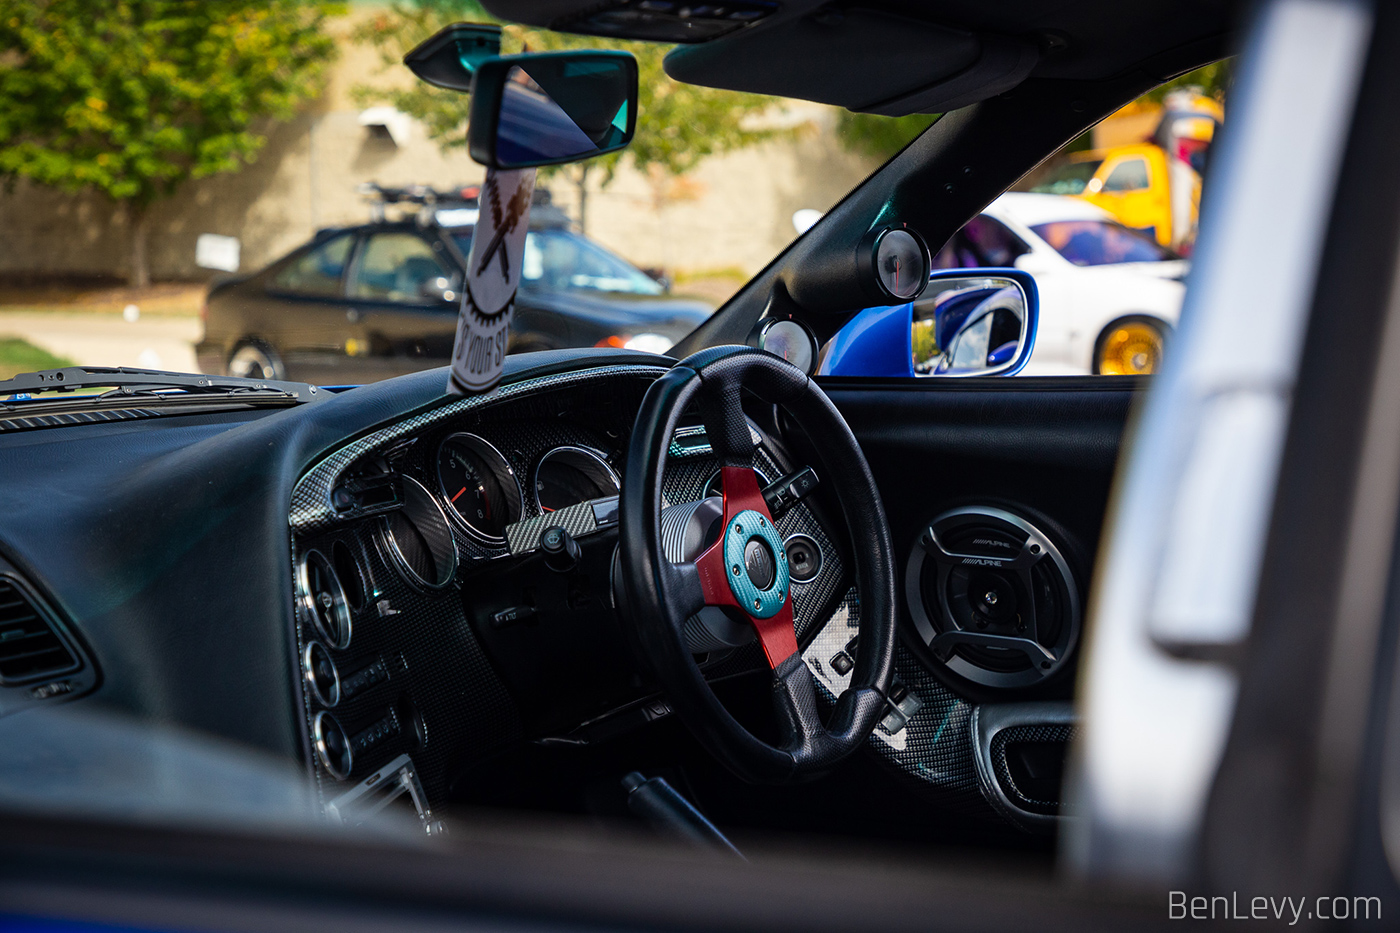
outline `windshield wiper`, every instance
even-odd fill
[[[296,404],[320,401],[330,395],[304,383],[225,376],[186,374],[126,367],[83,367],[79,366],[22,374],[0,382],[0,406],[10,410],[39,403],[109,403],[129,397],[138,397],[145,401],[224,400]],[[96,394],[68,395],[80,390],[105,388],[110,391]]]

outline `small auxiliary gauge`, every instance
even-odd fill
[[[913,300],[923,291],[927,284],[931,270],[931,254],[922,237],[904,224],[880,228],[868,234],[863,243],[872,264],[874,282],[882,296],[901,303]]]
[[[782,358],[807,374],[811,374],[817,355],[817,346],[815,338],[805,325],[793,320],[760,319],[749,338],[748,343]]]

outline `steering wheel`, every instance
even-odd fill
[[[778,783],[811,778],[828,770],[862,744],[885,713],[892,675],[896,618],[894,557],[887,522],[874,480],[854,435],[830,400],[802,371],[772,354],[740,345],[707,349],[686,358],[653,383],[644,397],[631,438],[621,497],[619,579],[623,605],[674,709],[706,749],[742,778],[759,783]],[[821,450],[821,468],[836,495],[853,541],[854,568],[860,599],[859,639],[852,679],[824,725],[820,715],[816,683],[799,650],[795,633],[786,554],[753,469],[755,442],[740,405],[743,389],[782,407]],[[782,738],[776,745],[757,739],[722,706],[700,671],[686,630],[706,607],[722,607],[730,620],[743,619],[756,633],[772,673],[773,699]],[[691,560],[676,561],[674,530],[663,532],[662,479],[676,424],[692,401],[698,404],[709,444],[721,463],[723,502],[718,538]]]

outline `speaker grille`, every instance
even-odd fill
[[[930,650],[929,660],[958,676],[987,687],[1016,688],[1031,686],[1059,671],[1076,645],[1079,625],[1079,599],[1075,580],[1057,545],[1046,534],[1020,516],[997,508],[969,507],[945,513],[926,526],[910,558],[906,578],[906,594],[917,631]]]

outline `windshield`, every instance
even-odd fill
[[[1158,244],[1145,234],[1110,221],[1087,220],[1052,222],[1032,225],[1031,229],[1067,260],[1078,266],[1092,266],[1125,263],[1166,261],[1178,258],[1174,253]]]
[[[659,296],[664,290],[663,285],[601,246],[567,230],[549,229],[527,233],[524,249],[521,274],[522,287],[536,287],[554,290],[587,290]],[[453,234],[453,239],[464,256],[469,254],[472,234],[458,232]]]
[[[426,85],[404,67],[404,55],[450,22],[496,22],[473,0],[325,4],[278,0],[276,14],[248,26],[233,9],[205,11],[184,24],[216,45],[245,27],[257,34],[223,59],[193,54],[199,40],[165,41],[140,52],[200,91],[198,107],[180,110],[158,73],[129,69],[94,46],[87,77],[69,75],[63,57],[47,61],[42,36],[61,27],[34,19],[25,70],[0,70],[0,89],[28,107],[23,135],[0,127],[0,160],[19,182],[0,194],[15,248],[0,261],[0,377],[68,366],[117,366],[283,380],[326,386],[356,385],[449,364],[472,230],[485,210],[479,198],[487,170],[467,152],[471,95]],[[622,50],[637,58],[639,81],[635,138],[623,151],[538,170],[507,352],[613,346],[665,351],[690,333],[798,236],[795,214],[818,218],[934,119],[872,117],[817,103],[681,84],[661,67],[669,43],[616,40],[501,23],[500,51]],[[81,112],[97,122],[81,147],[61,122],[40,125],[40,115]],[[51,68],[44,100],[30,101],[35,85],[4,82]],[[170,112],[146,113],[137,100],[159,100]]]

